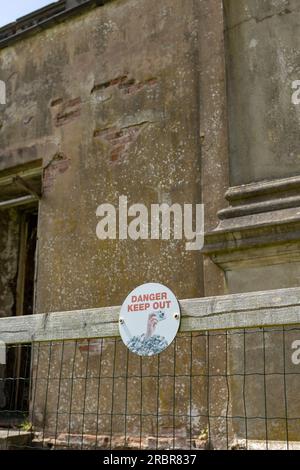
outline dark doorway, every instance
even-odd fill
[[[7,360],[4,377],[5,411],[0,412],[0,426],[11,427],[22,424],[26,420],[29,411],[30,393],[31,349],[31,344],[13,346],[8,347],[7,356]],[[37,229],[38,211],[37,207],[18,209],[19,231],[19,242],[17,270],[15,281],[15,304],[13,310],[13,315],[29,315],[34,313],[35,277],[35,265],[37,238]]]

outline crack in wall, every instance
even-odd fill
[[[258,24],[270,19],[274,18],[276,16],[285,16],[294,13],[299,13],[300,9],[298,8],[292,10],[288,8],[283,8],[285,9],[278,12],[264,16],[264,17],[260,18],[256,16],[250,16],[252,17],[246,19],[227,28],[225,28],[225,32],[228,32],[232,30],[241,26],[242,25],[247,23],[251,21],[255,21],[257,25]]]
[[[94,138],[98,138],[110,146],[110,150],[109,155],[111,162],[115,162],[119,161],[125,157],[128,153],[130,146],[135,142],[142,131],[147,124],[149,124],[149,121],[143,121],[136,124],[132,124],[119,128],[121,127],[114,126],[101,129],[95,129],[94,134]]]

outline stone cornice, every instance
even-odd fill
[[[203,252],[211,257],[213,261],[224,269],[233,269],[245,264],[257,266],[282,262],[300,261],[300,177],[293,177],[284,179],[250,184],[231,188],[226,192],[226,198],[231,205],[218,213],[220,221],[217,228],[205,234],[205,246]]]
[[[230,187],[226,193],[225,197],[231,203],[235,201],[244,200],[250,198],[258,198],[274,194],[290,192],[293,190],[300,190],[300,176],[293,176],[293,177],[281,179],[262,181],[238,186]]]
[[[300,176],[270,181],[265,181],[244,185],[229,188],[225,196],[231,206],[222,210],[217,214],[221,220],[248,215],[278,210],[300,206]]]

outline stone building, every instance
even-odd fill
[[[6,84],[6,103],[0,107],[0,317],[120,305],[132,288],[145,282],[160,282],[170,287],[179,299],[206,297],[299,286],[300,107],[292,102],[293,83],[300,78],[299,35],[300,14],[297,0],[129,0],[61,0],[0,29],[0,79]],[[120,195],[127,195],[129,203],[205,204],[205,246],[202,252],[185,250],[185,240],[99,240],[96,236],[97,206],[106,202],[117,206]],[[41,384],[35,395],[34,426],[49,431],[56,425],[61,433],[79,433],[83,426],[85,433],[107,435],[111,430],[109,378],[100,396],[101,406],[107,411],[99,422],[91,412],[100,399],[92,376],[97,364],[97,353],[91,363],[88,405],[91,415],[82,420],[83,381],[75,384],[73,400],[78,411],[71,424],[63,413],[57,425],[57,388],[49,391],[45,407],[45,390]],[[192,413],[186,398],[190,392],[190,383],[180,379],[180,369],[186,370],[192,337],[182,334],[177,345],[178,387],[183,417]],[[205,433],[207,382],[201,374],[194,386],[198,390],[193,407],[198,418],[193,431],[195,437]],[[2,375],[15,373],[28,359],[15,351]],[[197,368],[206,371],[206,339],[204,335],[197,343]],[[8,391],[15,407],[22,399],[30,409],[29,391],[19,387]],[[222,369],[224,338],[214,337],[216,370]],[[31,366],[35,370],[38,356],[41,369],[47,370],[49,351],[44,348],[40,354],[33,352]],[[226,385],[221,375],[215,384],[215,407],[222,409],[222,395]],[[51,348],[53,374],[61,365],[61,343]],[[108,370],[113,359],[112,344],[108,339],[101,347]],[[118,345],[114,356],[119,371],[125,367],[124,346]],[[61,406],[69,407],[69,386],[68,382],[60,384]],[[63,366],[68,375],[74,344],[65,347]],[[269,424],[274,441],[283,438],[280,424],[275,420]],[[224,424],[216,423],[212,446],[222,442]],[[115,415],[114,435],[124,435],[124,419]],[[161,406],[168,416],[170,406],[167,386],[161,397]],[[155,378],[147,380],[144,401],[151,401]],[[144,434],[153,435],[153,422],[145,410]],[[84,370],[85,350],[83,346],[75,364],[79,374]],[[163,438],[170,434],[170,419],[165,417],[160,424]],[[273,407],[282,401],[282,391],[272,385]],[[173,367],[173,351],[164,352],[164,368]],[[128,433],[134,436],[139,430],[133,416],[128,422]],[[178,420],[176,427],[181,438],[185,439],[185,422]],[[258,440],[263,432],[258,424],[248,431]],[[1,386],[0,407],[7,408],[7,393]],[[291,428],[292,440],[299,440],[299,422]],[[120,380],[117,401],[122,402],[126,387]],[[134,386],[129,395],[129,408],[136,405]],[[240,405],[234,397],[237,384],[232,381],[232,407]],[[232,358],[238,357],[241,344],[232,344]],[[155,371],[156,362],[148,360],[145,373]],[[250,393],[260,387],[256,377],[249,386]],[[239,434],[241,424],[231,423],[234,435]],[[268,348],[278,344],[278,339],[270,335]],[[133,371],[139,366],[138,359],[131,358]],[[253,358],[260,346],[252,343]]]

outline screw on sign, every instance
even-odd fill
[[[119,323],[120,334],[124,343],[130,351],[141,356],[152,356],[160,353],[168,347],[173,341],[178,331],[180,323],[180,311],[178,302],[175,296],[171,290],[161,284],[155,283],[149,283],[140,286],[133,290],[126,298],[121,308]]]

